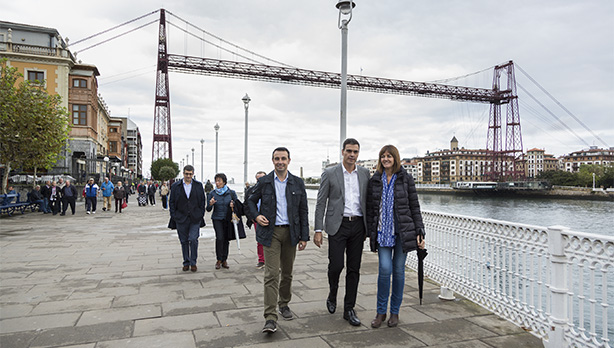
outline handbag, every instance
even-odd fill
[[[122,209],[125,209],[127,206],[127,204],[124,200],[121,205]]]

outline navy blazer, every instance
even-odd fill
[[[258,242],[265,246],[269,247],[272,241],[273,231],[275,225],[277,204],[276,199],[274,177],[274,171],[260,178],[247,199],[247,207],[246,211],[249,219],[254,220],[259,215],[264,215],[269,221],[269,226],[263,226],[259,225],[256,231],[256,238]],[[286,187],[287,212],[292,245],[297,245],[299,241],[309,241],[309,230],[307,196],[304,183],[302,179],[288,172],[288,179]],[[261,200],[260,209],[256,205]]]
[[[170,220],[168,227],[172,229],[176,228],[176,224],[183,224],[187,223],[192,224],[199,224],[201,227],[205,226],[204,216],[205,212],[205,196],[202,183],[199,182],[193,179],[189,200],[186,195],[183,185],[183,179],[172,183],[169,201]]]

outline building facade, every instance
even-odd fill
[[[570,172],[578,172],[580,167],[583,165],[588,165],[593,164],[610,166],[614,164],[614,148],[612,147],[608,149],[601,149],[596,146],[591,146],[590,148],[570,153],[569,155],[563,156],[562,161],[563,170]]]

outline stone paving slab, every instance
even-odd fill
[[[278,332],[272,335],[260,333],[263,325],[263,270],[255,267],[257,259],[253,230],[247,229],[247,238],[241,241],[241,251],[231,242],[228,270],[215,270],[215,243],[209,215],[205,218],[209,225],[201,230],[197,273],[181,271],[182,259],[176,232],[167,229],[168,213],[159,207],[137,207],[133,200],[122,215],[100,211],[94,216],[85,214],[82,202],[74,216],[54,216],[32,213],[0,219],[0,347],[71,347],[75,348],[158,347],[286,347],[290,348],[339,347],[542,347],[541,340],[459,296],[456,301],[440,301],[438,284],[426,281],[423,306],[418,303],[416,273],[406,271],[406,283],[399,327],[372,329],[369,324],[375,314],[378,264],[377,255],[365,249],[356,309],[362,325],[354,328],[342,318],[345,273],[341,276],[337,313],[331,315],[326,311],[325,300],[328,294],[327,273],[327,244],[320,249],[309,243],[305,251],[298,252],[294,270],[293,297],[289,305],[296,318],[290,321],[280,320]]]

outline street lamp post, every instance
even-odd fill
[[[109,160],[110,160],[108,156],[105,156],[103,159],[105,163],[105,172],[103,178],[107,176],[105,175],[108,175],[108,166]]]
[[[194,153],[195,149],[193,148],[191,149],[192,153],[192,166],[195,166],[194,155]]]
[[[595,173],[592,173],[593,181],[593,190],[595,190]]]
[[[205,143],[204,139],[202,139],[200,140],[201,146],[201,182],[204,182],[204,164],[203,157],[204,141]]]
[[[248,113],[249,103],[251,100],[247,93],[246,93],[242,100],[244,104],[245,112],[245,130],[244,153],[244,172],[243,183],[247,182],[248,160]],[[244,190],[246,190],[245,186],[244,185]]]
[[[217,175],[218,171],[218,134],[220,127],[218,123],[216,123],[216,124],[214,127],[216,133],[216,137],[215,156],[215,172]]]
[[[347,45],[348,25],[352,18],[352,10],[355,6],[354,0],[339,0],[336,6],[339,11],[338,26],[342,33],[342,51],[341,74],[341,86],[340,135],[340,149],[342,148],[342,144],[346,137],[347,111]],[[339,151],[340,161],[342,160],[342,155]]]

